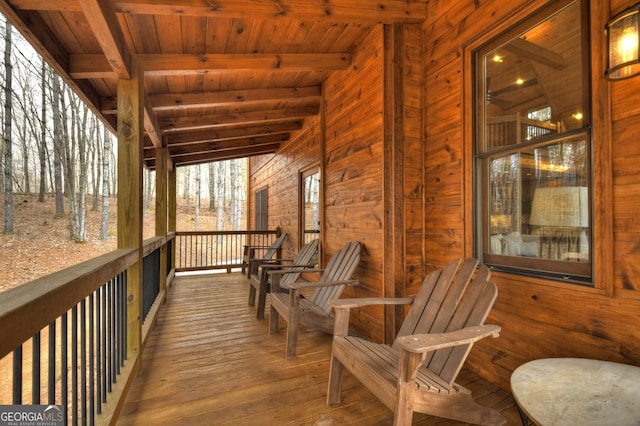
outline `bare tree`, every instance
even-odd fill
[[[186,207],[187,211],[189,211],[190,205],[190,167],[185,167],[184,170],[184,178],[183,197],[186,201]]]
[[[216,198],[215,189],[215,163],[210,163],[208,168],[209,172],[209,186],[208,184],[209,192],[209,205],[208,210],[212,212],[215,210],[215,202]]]
[[[64,205],[62,179],[62,173],[63,139],[63,128],[62,117],[60,109],[60,99],[62,95],[60,80],[58,76],[54,74],[51,79],[52,105],[54,128],[54,157],[53,161],[54,165],[54,180],[55,202],[55,216],[64,216]]]
[[[195,201],[195,230],[197,231],[199,230],[200,212],[200,204],[201,198],[200,194],[201,188],[201,170],[200,165],[197,165],[195,171],[196,192],[195,195],[196,196]]]
[[[104,126],[103,143],[103,148],[102,146],[103,153],[102,158],[103,162],[102,166],[103,170],[102,203],[102,209],[101,224],[100,239],[103,240],[107,239],[108,235],[109,202],[109,176],[110,168],[111,138],[108,129]]]
[[[102,163],[101,159],[102,153],[102,142],[99,123],[95,116],[91,116],[91,121],[92,133],[95,137],[90,138],[88,147],[90,152],[91,176],[93,185],[92,192],[92,204],[91,211],[98,211],[99,198],[102,170]]]
[[[150,207],[153,197],[155,190],[155,181],[154,176],[150,170],[145,168],[144,171],[144,182],[145,186],[144,193],[144,213],[146,214]]]
[[[216,177],[215,182],[215,191],[217,203],[216,204],[217,230],[225,230],[225,175],[224,168],[222,162],[215,162],[215,173]]]
[[[12,27],[8,20],[5,20],[5,26],[6,30],[5,37],[5,51],[4,55],[5,65],[5,81],[4,94],[5,98],[4,125],[4,177],[5,211],[4,232],[9,233],[13,232],[13,222],[14,217],[13,206],[12,156],[12,86],[11,39]]]
[[[85,242],[87,239],[87,232],[86,199],[88,183],[88,171],[87,150],[88,140],[93,137],[93,130],[87,124],[89,116],[89,109],[86,104],[79,102],[76,104],[78,108],[82,107],[82,118],[81,125],[77,127],[78,135],[78,152],[79,162],[78,166],[80,170],[77,195],[77,207],[75,221],[76,226],[74,238],[76,242]],[[76,194],[72,193],[69,198],[75,198]],[[88,136],[87,134],[88,126],[91,132]]]
[[[40,172],[40,178],[38,198],[39,202],[45,202],[46,182],[46,141],[47,129],[46,110],[47,112],[46,103],[46,93],[47,77],[46,79],[47,72],[46,63],[42,57],[41,74],[41,113],[40,126],[41,136],[38,145],[39,162]]]

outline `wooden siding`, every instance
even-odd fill
[[[297,247],[298,217],[297,201],[291,197],[297,196],[297,172],[309,164],[321,152],[324,199],[322,245],[325,259],[350,239],[360,241],[364,246],[362,261],[353,277],[361,281],[361,286],[345,289],[345,296],[403,296],[415,292],[424,275],[423,258],[423,168],[423,67],[421,26],[408,24],[394,28],[402,41],[401,46],[385,46],[384,25],[373,28],[354,53],[349,69],[333,73],[323,84],[323,113],[319,122],[309,121],[314,129],[304,129],[275,155],[251,161],[250,193],[265,185],[269,188],[269,225],[281,227],[292,236],[287,247]],[[379,341],[388,339],[394,326],[394,313],[375,306],[355,314],[354,325]],[[394,267],[385,256],[385,235],[392,235],[401,250],[397,257],[400,263],[394,273],[402,284],[397,288],[391,283],[385,289],[384,268]],[[390,231],[385,234],[385,205],[400,211],[399,236]],[[384,108],[385,98],[393,96],[394,91],[404,99],[395,117]],[[400,72],[396,77],[398,88],[385,88],[384,75],[395,65]],[[384,143],[399,143],[403,146],[394,153],[400,157],[387,158],[393,170],[385,170],[385,155],[389,156]],[[385,174],[396,176],[398,188],[385,196]],[[385,131],[385,126],[394,126],[395,120],[400,123],[393,140]],[[321,132],[314,126],[323,126],[324,145],[312,143]],[[385,65],[385,52],[395,48],[394,60]]]
[[[277,156],[271,155],[250,158],[249,190],[248,229],[254,229],[255,221],[255,207],[253,199],[256,190],[266,187],[267,193],[268,229],[279,227],[289,235],[283,246],[283,258],[293,258],[297,254],[300,240],[299,231],[299,172],[317,162],[320,156],[321,138],[319,117],[313,117],[306,120],[303,130],[296,133],[292,140],[283,145]]]
[[[503,328],[500,339],[476,345],[469,358],[470,362],[483,376],[508,389],[510,374],[517,366],[531,359],[562,356],[588,357],[640,365],[640,299],[637,291],[640,287],[640,255],[638,216],[640,188],[640,171],[634,166],[640,153],[637,142],[640,132],[640,80],[636,78],[624,82],[608,83],[602,77],[602,32],[592,31],[593,78],[594,108],[594,191],[596,248],[594,252],[595,288],[584,287],[496,272],[492,277],[499,287],[499,298],[487,322],[500,324]],[[434,1],[429,3],[428,19],[423,26],[427,57],[425,118],[426,138],[425,188],[427,209],[425,250],[428,264],[438,265],[451,258],[472,252],[473,227],[471,203],[472,185],[471,173],[472,153],[469,128],[472,96],[465,88],[470,87],[469,62],[470,49],[507,29],[549,2],[541,1],[488,1],[480,3],[467,0],[459,2]],[[612,1],[610,10],[594,0],[591,5],[591,29],[601,29],[609,16],[628,6],[631,2]],[[612,196],[607,189],[607,176],[613,174]],[[609,111],[606,92],[610,89],[612,103]],[[610,141],[606,129],[610,127],[612,136]],[[613,257],[613,268],[609,263],[609,256]],[[610,154],[614,170],[607,159]]]

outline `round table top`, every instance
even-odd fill
[[[627,425],[640,425],[640,367],[605,361],[577,358],[551,358],[531,361],[517,368],[511,376],[511,386],[514,397],[522,411],[537,424],[544,426],[578,425],[582,426],[593,425],[601,426],[608,425],[622,426]]]

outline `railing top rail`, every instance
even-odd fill
[[[254,230],[241,230],[223,231],[211,230],[209,231],[177,231],[176,235],[180,236],[181,235],[272,235],[270,234],[277,235],[279,231],[277,230],[262,230],[258,231]]]
[[[162,246],[166,244],[167,238],[163,236],[155,236],[157,237],[152,237],[143,241],[143,256],[146,256],[153,252]]]
[[[0,294],[0,359],[23,343],[78,303],[102,285],[128,268],[138,260],[138,249],[119,249],[16,287]]]

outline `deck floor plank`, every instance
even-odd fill
[[[247,306],[248,284],[245,277],[239,274],[179,275],[169,291],[166,303],[161,307],[156,326],[150,336],[142,358],[142,373],[134,379],[117,423],[122,426],[137,425],[305,425],[322,426],[345,425],[390,425],[393,414],[347,372],[343,385],[343,402],[329,407],[325,403],[331,336],[304,327],[299,337],[298,358],[284,361],[285,341],[284,334],[268,335],[268,320],[255,320],[255,307]],[[470,384],[474,395],[481,403],[500,409],[511,424],[518,424],[519,418],[511,395],[480,379],[470,371],[463,370],[460,376],[461,384]],[[463,423],[417,414],[413,418],[416,425],[462,425]]]

